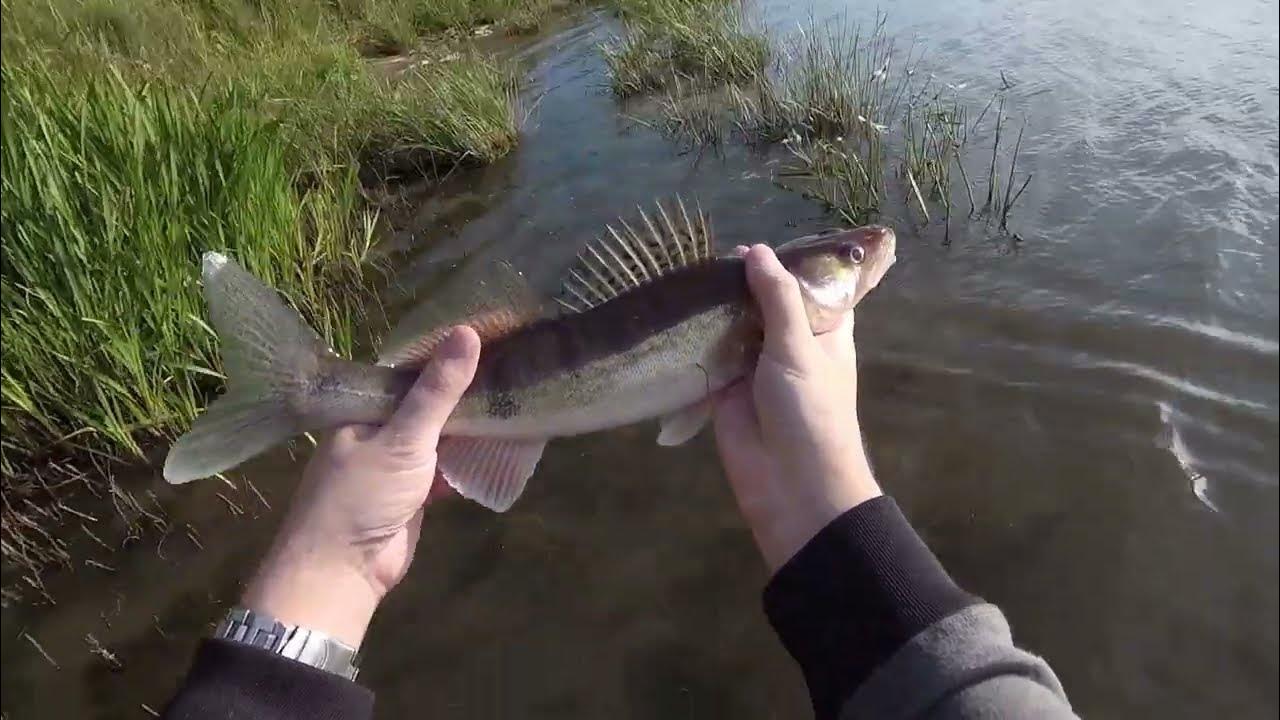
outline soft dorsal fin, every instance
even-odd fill
[[[657,212],[652,215],[638,206],[639,220],[637,228],[620,219],[620,230],[611,225],[606,226],[606,233],[585,246],[562,281],[561,293],[555,300],[569,312],[580,312],[599,305],[619,295],[678,269],[712,260],[712,242],[709,224],[700,207],[692,218],[681,197],[676,197],[676,210],[670,212],[660,203],[655,203]]]
[[[397,325],[387,338],[379,355],[379,364],[390,366],[408,366],[423,363],[453,325],[467,324],[477,331],[482,342],[492,342],[543,314],[542,303],[528,286],[522,274],[506,262],[498,262],[485,267],[481,278],[472,274],[456,277],[456,281],[415,306]]]
[[[454,325],[467,325],[476,331],[482,343],[488,343],[504,337],[516,328],[527,322],[528,318],[509,308],[497,308],[492,310],[483,310],[449,322],[442,326],[431,330],[417,338],[399,345],[391,352],[383,352],[379,357],[379,364],[390,366],[411,366],[423,363],[429,358],[436,345],[442,342]]]

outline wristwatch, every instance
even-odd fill
[[[254,646],[354,681],[358,673],[357,660],[357,650],[321,632],[303,627],[287,625],[268,615],[240,607],[231,609],[217,627],[212,637]]]

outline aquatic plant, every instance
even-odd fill
[[[821,138],[806,140],[797,134],[784,141],[797,163],[794,167],[779,171],[778,178],[805,180],[804,193],[823,203],[849,225],[861,225],[873,220],[881,208],[883,199],[883,183],[882,154],[864,154],[861,149],[845,144],[842,136],[831,140]]]
[[[784,44],[776,63],[739,82],[729,82],[718,95],[699,85],[668,81],[660,75],[665,92],[661,106],[663,128],[691,144],[719,145],[727,125],[748,144],[760,147],[782,142],[795,162],[776,173],[784,184],[818,199],[849,224],[871,222],[883,210],[891,191],[901,191],[904,203],[928,223],[940,218],[945,224],[944,239],[949,242],[956,184],[952,171],[957,168],[970,206],[969,215],[998,221],[1002,231],[1007,230],[1008,213],[1030,181],[1029,176],[1017,187],[1012,179],[1021,145],[1021,133],[1012,150],[1008,179],[1001,181],[998,167],[1004,118],[1003,94],[999,93],[990,163],[986,203],[978,208],[965,162],[971,133],[980,126],[991,104],[972,123],[954,88],[919,72],[922,57],[913,44],[902,51],[886,30],[882,14],[869,29],[850,23],[811,24]]]
[[[747,80],[758,75],[769,61],[770,46],[764,34],[747,27],[740,6],[734,3],[722,3],[691,0],[646,0],[621,3],[625,29],[624,35],[601,47],[609,68],[612,90],[620,97],[661,90],[679,81],[700,86]]]
[[[670,135],[688,144],[691,149],[718,146],[724,138],[724,126],[721,116],[721,102],[709,91],[686,91],[681,83],[677,80],[661,101],[664,129]]]

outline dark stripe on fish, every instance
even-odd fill
[[[626,352],[646,340],[704,311],[725,304],[745,305],[749,299],[743,263],[740,258],[723,258],[676,270],[584,312],[536,321],[483,348],[474,387],[492,393],[506,393],[536,384],[550,377],[580,369],[606,356]]]

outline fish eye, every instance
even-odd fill
[[[846,244],[841,248],[843,256],[855,265],[860,264],[865,260],[865,251],[863,246],[851,242]]]

